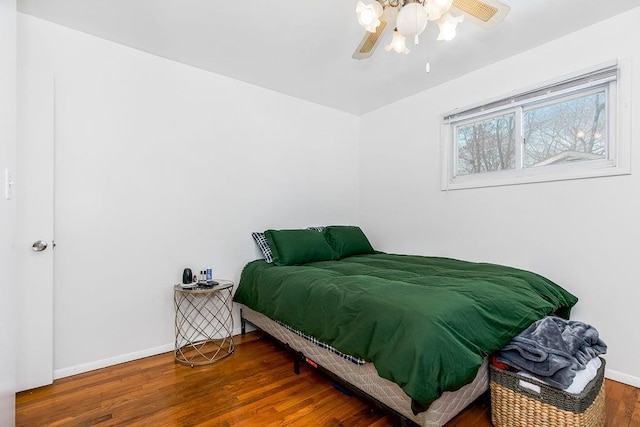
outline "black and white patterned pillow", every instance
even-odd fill
[[[323,232],[325,228],[325,226],[319,226],[315,227],[307,227],[308,230],[311,230],[319,232]]]
[[[262,232],[254,232],[250,233],[263,254],[264,258],[267,263],[273,263],[273,255],[271,249],[264,233]]]

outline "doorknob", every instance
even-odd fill
[[[36,252],[43,251],[48,247],[48,243],[47,242],[42,240],[37,240],[39,241],[34,242],[32,246],[32,250]]]

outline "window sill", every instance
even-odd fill
[[[534,169],[528,169],[518,172],[504,171],[500,172],[479,174],[471,176],[463,176],[444,181],[441,186],[442,191],[489,187],[516,185],[534,183],[561,181],[570,180],[613,176],[626,175],[631,173],[630,168],[618,165],[613,161],[598,161],[588,167],[575,168],[573,164],[568,167],[559,167],[554,171]]]

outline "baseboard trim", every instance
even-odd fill
[[[56,370],[53,373],[54,380],[57,379],[95,370],[122,363],[167,352],[174,350],[174,343],[163,345],[130,353],[120,355],[95,361],[73,366]]]
[[[174,351],[174,343],[170,343],[155,347],[134,352],[103,359],[69,367],[56,370],[53,371],[53,378],[54,380],[79,374],[135,360],[168,352]],[[241,328],[238,327],[233,329],[233,335],[241,335]]]
[[[612,380],[616,381],[639,388],[640,388],[640,378],[626,374],[613,370],[606,368],[605,373],[605,377]]]

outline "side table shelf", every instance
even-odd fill
[[[234,350],[233,337],[232,298],[233,282],[225,280],[217,280],[219,284],[211,288],[198,287],[191,289],[184,289],[179,285],[174,285],[175,329],[175,346],[174,355],[176,361],[190,366],[203,365],[215,362],[232,354]]]

